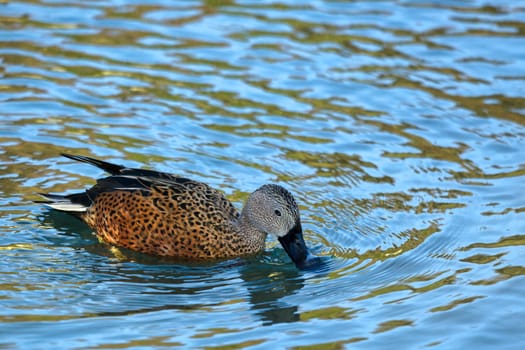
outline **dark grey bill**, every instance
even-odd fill
[[[297,223],[285,236],[277,238],[291,259],[295,264],[298,268],[302,268],[309,264],[308,262],[312,256],[308,254],[308,250],[304,241],[301,224]]]

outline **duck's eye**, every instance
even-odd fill
[[[275,209],[274,212],[275,215],[280,216],[281,216],[281,212],[277,209]]]

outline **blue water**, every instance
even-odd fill
[[[103,1],[11,1],[0,4],[0,348],[17,349],[199,348],[320,349],[358,348],[521,349],[525,346],[525,247],[525,157],[525,3],[521,1],[470,1],[355,1],[351,2],[237,1]],[[264,255],[205,264],[183,264],[131,252],[101,243],[86,226],[75,219],[34,204],[39,192],[74,192],[92,185],[102,171],[61,157],[60,152],[84,154],[131,166],[157,169],[200,180],[222,190],[239,209],[250,192],[267,182],[278,182],[293,192],[300,206],[307,245],[327,263],[316,271],[297,271],[278,243],[270,239]]]

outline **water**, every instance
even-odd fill
[[[11,1],[0,4],[0,204],[0,347],[5,348],[277,348],[356,348],[522,349],[525,329],[525,228],[523,184],[525,179],[525,3],[521,1],[468,1],[239,2],[103,1]],[[90,186],[102,171],[59,157],[61,151],[95,156],[131,166],[153,168],[204,181],[224,191],[239,208],[249,193],[265,182],[279,182],[292,190],[301,206],[305,238],[313,253],[323,257],[327,264],[317,271],[298,271],[275,241],[269,241],[265,255],[210,264],[179,264],[111,247],[99,242],[84,225],[66,215],[51,212],[34,203],[38,191],[55,192],[74,191]]]

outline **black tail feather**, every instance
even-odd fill
[[[117,175],[121,174],[123,169],[127,169],[125,167],[120,165],[114,164],[93,158],[85,156],[76,155],[61,153],[61,155],[67,158],[78,161],[90,164],[95,166],[113,175]]]

